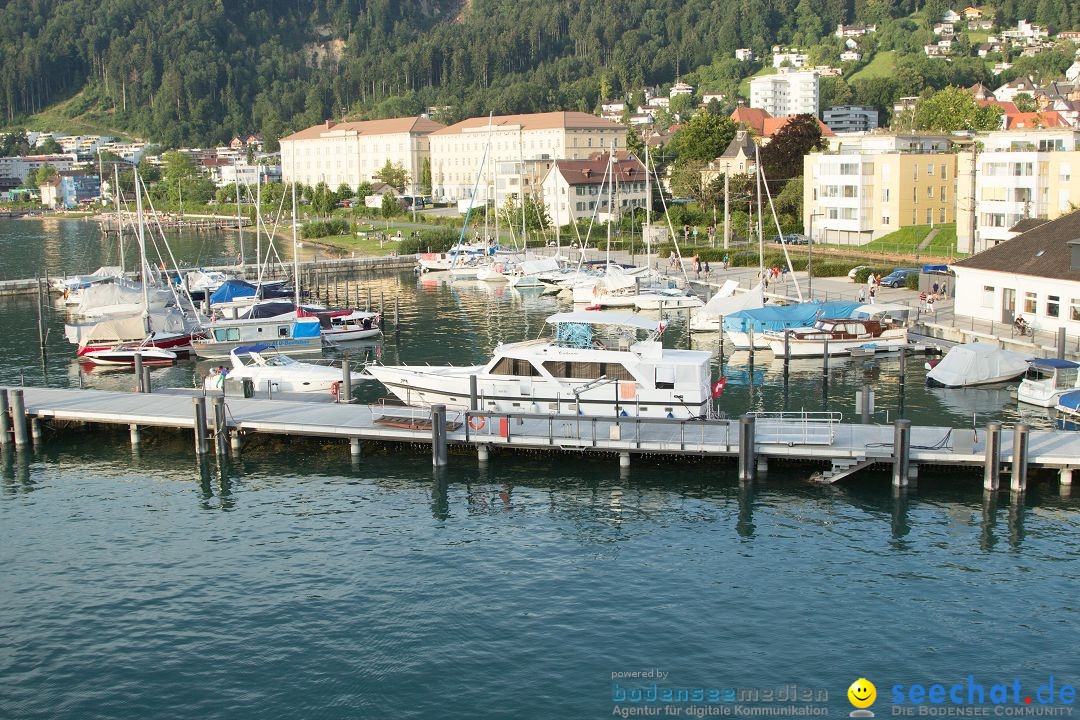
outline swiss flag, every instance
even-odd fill
[[[721,395],[724,390],[726,383],[728,377],[724,376],[717,381],[713,384],[712,389],[712,394],[711,398],[715,399]]]

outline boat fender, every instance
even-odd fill
[[[620,415],[622,417],[628,417],[628,412],[625,410],[621,410]]]
[[[481,416],[470,416],[469,421],[469,426],[474,430],[480,430],[484,428],[486,423],[485,418]]]
[[[673,413],[670,412],[666,414],[668,419],[672,419],[674,418]]]
[[[333,397],[337,398],[339,394],[340,381],[333,381],[330,386],[330,393]]]

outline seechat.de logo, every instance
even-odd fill
[[[850,717],[874,717],[874,713],[866,708],[870,707],[876,700],[876,688],[872,683],[864,678],[859,678],[849,687],[847,695],[850,702],[856,709],[850,713]]]

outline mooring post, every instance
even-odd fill
[[[481,463],[487,463],[489,458],[489,449],[487,443],[480,443],[477,445],[478,461]]]
[[[1030,427],[1024,423],[1017,423],[1014,427],[1010,489],[1014,492],[1022,492],[1026,491],[1029,452],[1029,441]]]
[[[469,379],[470,385],[470,411],[478,411],[478,383],[476,375],[470,375]]]
[[[400,296],[395,296],[394,305],[394,328],[396,332],[400,326],[399,320],[400,316]]]
[[[21,388],[10,391],[10,408],[14,438],[16,447],[24,447],[29,444],[30,440],[28,432],[24,398],[24,392]]]
[[[338,398],[338,402],[352,403],[352,389],[351,368],[349,362],[349,354],[346,349],[343,353],[342,368],[342,375],[341,392]]]
[[[6,388],[0,388],[0,446],[5,446],[11,442],[11,422],[9,414],[9,390]]]
[[[1069,467],[1059,469],[1059,482],[1061,486],[1071,486],[1073,469]]]
[[[432,449],[433,465],[436,467],[442,467],[448,464],[446,429],[446,406],[441,404],[431,405],[432,441]]]
[[[208,453],[207,428],[207,418],[205,400],[203,396],[193,398],[194,430],[195,450],[198,456],[202,457]]]
[[[860,395],[860,422],[863,424],[869,424],[870,422],[872,391],[869,384],[863,383]]]
[[[381,318],[385,316],[385,301],[384,290],[380,289],[379,315]]]
[[[899,374],[900,382],[904,383],[906,379],[906,364],[907,348],[902,346],[899,350]]]
[[[892,483],[893,487],[907,487],[909,483],[910,451],[910,437],[912,422],[907,419],[897,419],[894,424],[893,463]]]
[[[136,424],[129,424],[129,436],[132,447],[138,447],[141,441],[141,435],[139,426]]]
[[[1057,358],[1063,360],[1065,357],[1066,333],[1066,327],[1059,327],[1057,333]]]
[[[142,369],[142,392],[149,394],[152,392],[151,373],[151,367],[145,364]]]
[[[223,456],[227,454],[228,444],[228,432],[226,416],[225,399],[223,396],[215,396],[212,401],[214,418],[214,427],[215,449],[218,456]]]
[[[989,491],[997,491],[1000,484],[1000,469],[1001,435],[1002,427],[1000,422],[989,422],[986,429],[983,489]]]
[[[141,351],[134,354],[134,369],[136,384],[136,392],[141,393],[145,392],[143,384],[143,360]]]
[[[355,458],[359,458],[362,453],[362,449],[361,440],[358,438],[350,438],[350,453],[351,457]]]
[[[34,443],[36,446],[42,439],[42,431],[40,419],[37,417],[32,417],[30,420],[30,426],[31,436]]]
[[[740,417],[739,432],[739,480],[743,482],[753,480],[756,470],[755,443],[755,418],[751,415],[744,415]]]
[[[370,313],[372,302],[372,294],[370,286],[366,287],[366,300],[365,311]]]
[[[630,466],[630,456],[629,452],[619,452],[619,466],[622,468],[626,468]]]
[[[825,337],[823,341],[823,365],[822,372],[823,378],[827,379],[829,367],[829,338]]]
[[[786,329],[784,331],[784,347],[783,370],[785,378],[788,376],[790,355],[790,330]]]

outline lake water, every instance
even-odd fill
[[[799,467],[774,471],[752,487],[740,487],[729,463],[638,459],[624,472],[612,458],[495,454],[485,468],[470,454],[452,454],[450,469],[435,474],[425,449],[370,448],[355,462],[343,443],[257,438],[238,456],[219,464],[196,462],[187,435],[146,431],[140,452],[132,454],[125,431],[48,432],[42,448],[0,459],[0,718],[601,718],[629,706],[663,710],[663,703],[618,702],[628,686],[685,687],[758,689],[758,702],[667,703],[682,716],[788,704],[762,701],[763,691],[796,685],[826,699],[811,704],[839,717],[853,710],[844,693],[859,676],[877,684],[877,717],[894,714],[891,686],[942,683],[1020,684],[1028,697],[1042,684],[1076,685],[1078,503],[1054,483],[1037,483],[1020,502],[983,494],[976,476],[924,473],[917,488],[894,495],[885,475],[862,475],[838,487],[812,487]],[[911,359],[902,401],[897,360],[834,362],[826,397],[818,363],[793,363],[785,394],[782,364],[726,358],[724,410],[826,408],[852,415],[855,388],[867,380],[877,389],[877,421],[903,414],[919,422],[958,424],[1019,417],[1014,402],[1003,396],[932,393],[923,386],[920,360]],[[360,281],[401,304],[401,331],[352,353],[391,362],[480,362],[496,343],[535,335],[559,302],[477,285],[426,284],[403,272]],[[62,336],[63,311],[51,310],[47,361],[38,359],[32,299],[0,299],[0,383],[127,388],[129,373],[81,372]],[[61,271],[68,257],[99,265],[92,223],[43,223],[35,236],[17,221],[0,224],[0,261],[8,278],[45,260]],[[157,385],[190,385],[194,369],[185,365],[153,371]],[[663,679],[612,676],[650,670],[668,673]],[[669,344],[684,343],[680,321],[672,321]],[[367,382],[360,390],[366,401],[384,393]],[[203,257],[193,242],[182,261]]]

